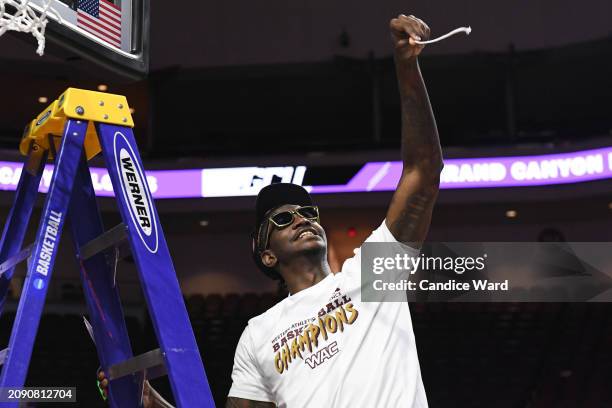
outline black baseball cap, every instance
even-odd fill
[[[275,183],[264,187],[260,191],[256,200],[256,228],[258,228],[264,220],[267,213],[271,210],[287,204],[305,206],[313,204],[310,194],[300,185],[288,183]]]
[[[258,268],[262,271],[269,277],[276,280],[283,280],[278,272],[271,268],[266,267],[261,260],[258,239],[258,234],[261,224],[266,220],[266,216],[270,211],[287,204],[299,205],[302,206],[313,205],[312,199],[309,193],[301,186],[289,183],[274,183],[262,188],[259,193],[256,200],[256,216],[255,229],[252,235],[252,253],[253,259]]]

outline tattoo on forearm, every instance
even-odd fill
[[[429,169],[433,172],[441,170],[442,157],[440,143],[436,124],[424,81],[421,75],[417,60],[407,63],[398,63],[396,66],[402,106],[402,158],[405,168],[418,167]]]
[[[403,165],[403,173],[387,213],[387,224],[391,232],[398,241],[419,246],[424,241],[429,228],[433,208],[438,192],[441,172],[443,165],[441,148],[437,128],[425,85],[416,58],[406,60],[396,59],[396,67],[401,100],[402,129],[401,154]]]
[[[421,229],[424,228],[424,221],[428,225],[427,221],[431,211],[432,196],[424,193],[416,193],[409,196],[399,215],[390,221],[389,229],[396,234],[396,239],[402,242],[412,242],[416,244],[420,241],[420,237],[422,233]]]

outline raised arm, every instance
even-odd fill
[[[391,20],[390,27],[395,56],[395,62],[401,100],[401,118],[402,122],[401,153],[403,164],[403,171],[386,216],[387,227],[398,241],[421,245],[425,238],[429,229],[433,207],[438,194],[440,175],[443,166],[442,155],[437,129],[426,88],[419,67],[417,57],[423,49],[422,45],[415,44],[413,40],[428,40],[431,31],[423,21],[413,16],[401,15]]]

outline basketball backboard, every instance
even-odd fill
[[[142,77],[148,72],[149,36],[149,0],[50,0],[50,6],[53,11],[47,14],[49,22],[46,28],[45,36],[49,45],[58,46],[68,51],[90,59],[106,68],[122,74],[134,77]],[[32,8],[39,12],[44,4],[44,0],[31,0]]]

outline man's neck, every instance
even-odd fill
[[[312,260],[307,258],[298,258],[293,260],[290,264],[282,265],[282,275],[286,283],[289,293],[293,295],[318,283],[331,273],[330,267],[326,259],[316,262],[312,262]]]

